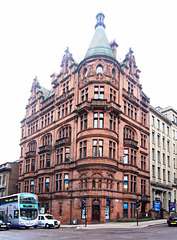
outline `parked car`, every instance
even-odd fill
[[[0,213],[0,229],[4,229],[9,230],[11,226],[11,222],[9,220],[7,215],[1,215]]]
[[[49,228],[52,227],[56,228],[60,228],[61,223],[59,223],[61,222],[57,220],[52,216],[54,215],[48,214],[39,214],[38,219],[38,226],[41,227]]]
[[[177,225],[177,213],[172,214],[169,218],[168,216],[167,220],[168,226],[173,225]]]

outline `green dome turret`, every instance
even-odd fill
[[[107,37],[105,33],[105,29],[104,18],[105,18],[104,14],[100,13],[96,16],[97,22],[95,26],[95,33],[92,40],[90,45],[85,56],[85,59],[97,56],[105,56],[110,57],[115,59],[115,55],[108,41]]]

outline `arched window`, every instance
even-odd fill
[[[115,75],[115,69],[113,67],[112,72],[112,76],[114,79]]]
[[[86,77],[88,73],[88,71],[86,67],[84,70],[84,77]]]
[[[135,132],[131,129],[129,127],[125,127],[124,130],[124,139],[130,139],[134,140],[135,138]]]
[[[100,179],[98,182],[98,189],[102,189],[101,188],[102,183]]]
[[[42,138],[42,146],[51,145],[52,143],[52,135],[50,134],[47,135]]]
[[[95,189],[95,180],[92,180],[92,189]]]
[[[98,65],[96,70],[97,74],[102,74],[103,73],[103,69],[102,65]]]

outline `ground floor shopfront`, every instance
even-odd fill
[[[155,182],[151,182],[150,190],[151,194],[151,199],[150,208],[155,210],[157,211],[161,211],[159,210],[163,209],[167,212],[171,211],[170,209],[171,203],[174,203],[175,205],[175,212],[176,210],[176,196],[177,190],[176,186],[174,187],[168,185],[156,183]]]
[[[122,219],[134,219],[137,215],[136,200],[125,199],[105,198],[94,198],[90,197],[78,198],[65,198],[47,199],[45,200],[39,197],[39,213],[50,213],[54,215],[56,219],[60,220],[64,224],[73,224],[73,222],[77,222],[79,224],[84,224],[86,219],[88,224],[91,223],[95,223],[116,222]],[[147,216],[149,209],[149,201],[144,201],[140,200],[140,206],[138,209],[138,213],[140,217],[142,215]],[[86,208],[81,208],[83,199],[86,203]]]

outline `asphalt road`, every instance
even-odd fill
[[[83,240],[101,240],[124,239],[131,239],[135,240],[139,239],[148,240],[167,240],[165,239],[176,240],[177,238],[177,227],[175,226],[169,227],[165,224],[157,226],[143,228],[121,229],[103,229],[71,228],[49,229],[24,229],[20,230],[16,229],[11,229],[8,231],[0,230],[0,240],[43,240],[43,239],[47,240],[70,239],[74,240],[78,239]]]

